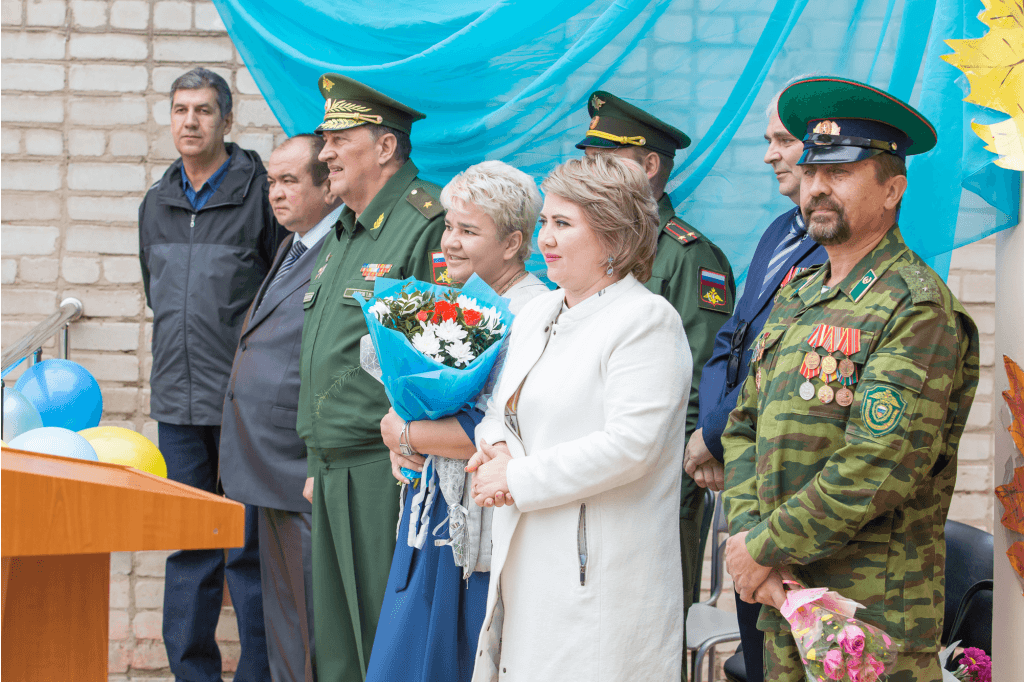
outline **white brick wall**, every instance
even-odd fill
[[[134,428],[156,441],[156,424],[148,418],[151,314],[144,304],[138,260],[137,208],[146,189],[177,156],[169,131],[169,87],[175,78],[200,63],[222,75],[234,88],[235,123],[230,138],[266,158],[283,135],[248,69],[241,62],[210,0],[1,0],[0,5],[2,159],[2,230],[0,268],[4,348],[16,340],[67,296],[77,295],[85,302],[85,318],[73,327],[70,353],[100,380],[105,399],[104,422]],[[957,250],[948,283],[974,316],[982,335],[982,385],[962,444],[960,474],[950,516],[991,530],[992,510],[993,411],[1002,405],[992,390],[994,371],[994,239]],[[111,565],[110,670],[112,680],[168,678],[160,632],[164,552],[114,554]],[[722,42],[756,40],[763,22],[763,2],[736,0],[723,12],[720,0],[698,0],[692,9],[673,9],[658,22],[653,34],[661,43],[700,42],[692,64],[681,64],[679,76],[652,85],[652,95],[699,98],[733,85],[720,75]],[[226,670],[233,670],[239,654],[231,607],[226,607],[219,632]],[[792,37],[821,50],[835,50],[828,30]],[[628,69],[639,71],[660,58],[657,47],[632,56]],[[762,150],[737,146],[726,152],[750,161],[760,175]],[[711,114],[695,109],[685,127],[689,131],[706,130]],[[48,341],[44,353],[52,357],[56,346]]]

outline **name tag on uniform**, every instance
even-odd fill
[[[367,299],[371,298],[373,295],[373,290],[362,289],[353,287],[344,289],[343,298],[354,298],[354,294],[358,293]]]

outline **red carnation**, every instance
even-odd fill
[[[434,314],[432,320],[435,324],[441,321],[455,321],[457,318],[459,309],[457,305],[444,301],[438,301],[435,305]]]
[[[470,326],[476,326],[480,321],[482,317],[481,313],[477,311],[469,309],[463,310],[463,315],[465,323]]]
[[[416,318],[421,321],[426,321],[430,316],[430,312],[425,310],[416,313]]]

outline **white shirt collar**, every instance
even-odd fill
[[[316,245],[329,231],[337,221],[345,204],[341,204],[335,209],[321,220],[316,226],[308,231],[301,238],[296,232],[293,242],[300,241],[309,249]]]

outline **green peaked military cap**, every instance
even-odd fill
[[[599,90],[592,93],[588,99],[588,109],[591,119],[585,138],[575,146],[580,150],[588,147],[613,148],[632,146],[644,147],[672,158],[677,150],[689,147],[690,139],[683,132],[608,92]]]
[[[349,77],[335,73],[326,73],[319,78],[319,88],[326,101],[324,119],[315,132],[343,130],[370,123],[387,126],[410,134],[412,123],[427,116]]]
[[[935,128],[923,115],[908,104],[879,89],[853,80],[833,77],[813,77],[797,81],[786,88],[779,96],[778,115],[785,128],[796,137],[804,141],[804,152],[798,164],[850,163],[887,152],[905,160],[906,156],[927,152],[935,146],[937,139]]]

